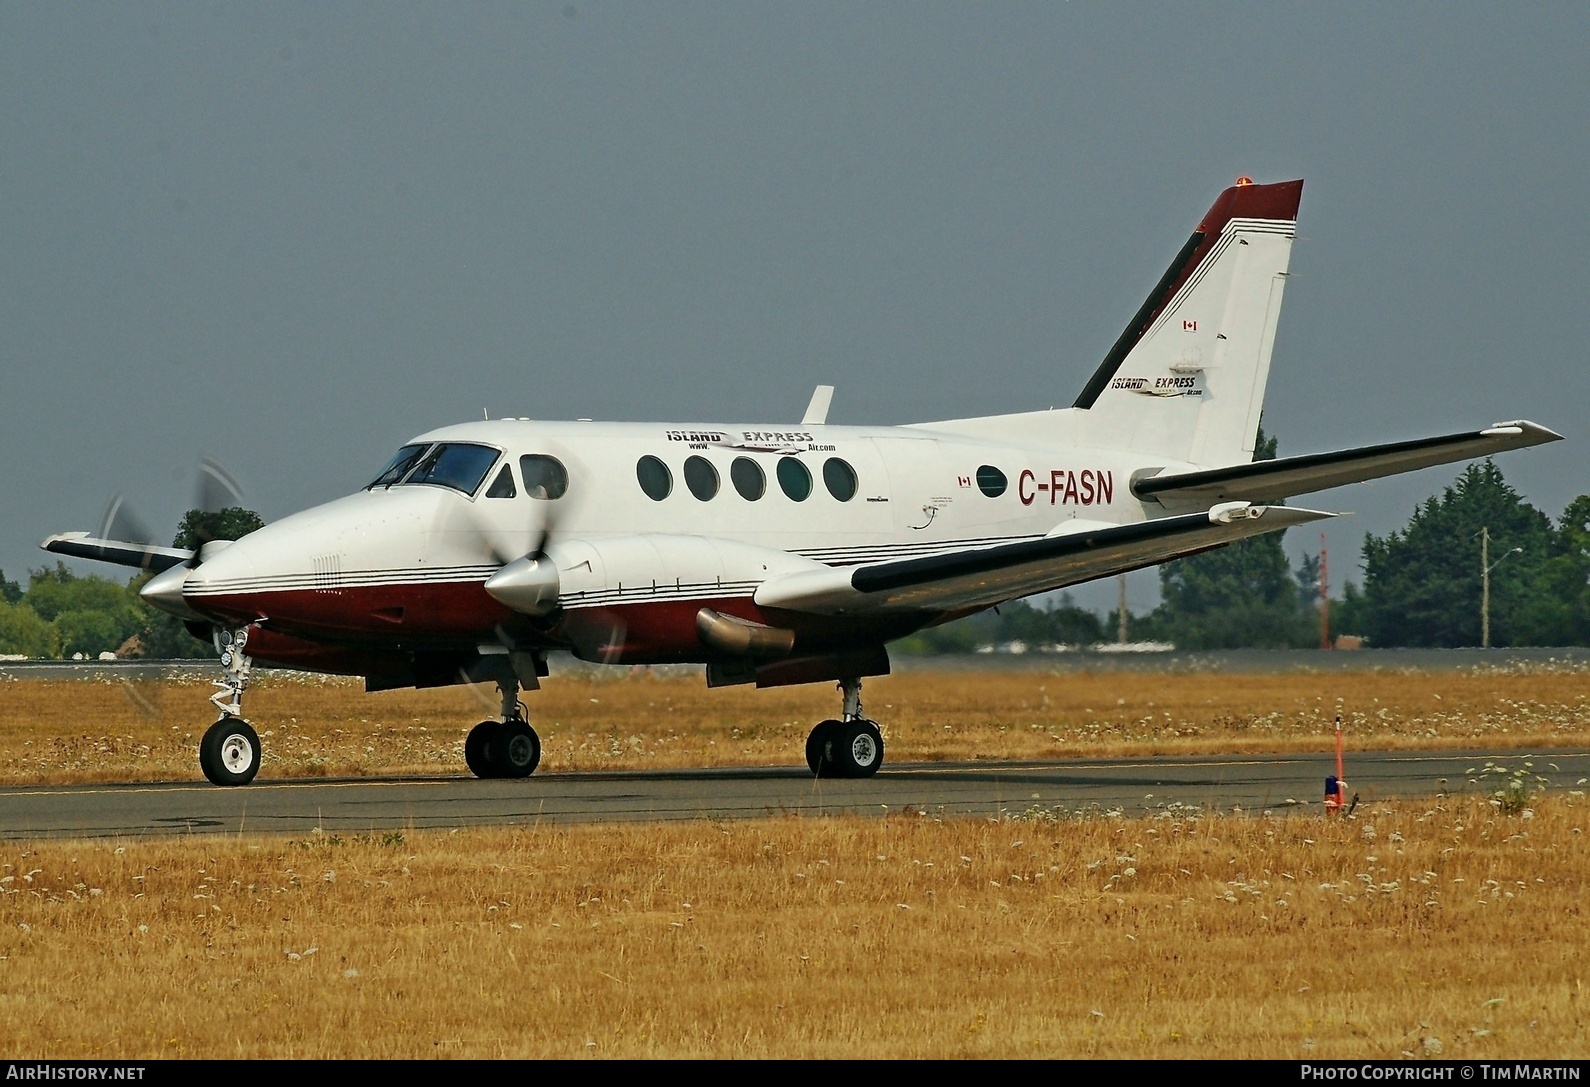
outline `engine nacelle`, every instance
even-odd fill
[[[564,609],[689,597],[749,596],[759,584],[776,575],[827,568],[811,559],[770,548],[713,537],[665,534],[647,534],[560,541],[550,544],[543,554],[521,558],[504,566],[485,583],[487,593],[522,614],[541,616],[560,606]]]

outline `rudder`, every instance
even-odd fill
[[[1212,467],[1251,461],[1303,184],[1301,180],[1259,186],[1244,178],[1220,195],[1074,402],[1092,442]]]

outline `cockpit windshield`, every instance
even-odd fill
[[[378,476],[367,486],[366,490],[380,486],[389,487],[398,482],[405,476],[428,448],[429,444],[415,444],[402,447]]]
[[[428,484],[446,486],[472,496],[479,488],[489,470],[499,458],[499,451],[491,447],[465,443],[441,443],[430,448],[418,461],[411,472],[399,482],[403,485]]]

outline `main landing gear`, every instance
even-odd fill
[[[843,695],[842,720],[831,719],[820,722],[809,735],[806,746],[807,763],[816,777],[862,778],[873,776],[882,765],[884,745],[878,725],[862,716],[859,679],[846,679],[839,684]]]
[[[210,699],[221,711],[222,715],[204,734],[199,748],[200,765],[206,778],[215,785],[235,786],[248,784],[258,772],[262,753],[261,742],[255,730],[242,717],[241,698],[248,685],[252,660],[244,651],[248,638],[248,628],[232,630],[216,628],[212,637],[223,669],[223,679],[214,683],[219,689]]]
[[[475,726],[467,736],[465,744],[465,760],[470,770],[479,778],[524,778],[531,774],[539,763],[542,749],[538,735],[528,722],[524,704],[518,700],[519,684],[512,680],[499,680],[497,685],[502,699],[502,721],[486,720]]]

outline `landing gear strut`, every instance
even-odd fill
[[[484,720],[471,730],[465,741],[465,761],[472,773],[479,778],[523,778],[531,774],[539,763],[541,748],[539,737],[526,719],[527,715],[524,704],[518,700],[519,686],[517,680],[499,680],[497,685],[502,699],[502,721]]]
[[[260,767],[262,748],[258,735],[242,716],[241,700],[249,682],[252,659],[244,652],[248,639],[248,627],[231,630],[217,627],[213,634],[213,642],[219,654],[224,678],[214,684],[220,689],[210,698],[223,715],[204,733],[199,750],[200,765],[205,777],[214,784],[228,786],[245,785],[254,778]]]
[[[806,751],[808,766],[816,777],[870,778],[883,763],[883,739],[876,723],[863,717],[860,694],[861,681],[854,678],[841,681],[840,688],[843,693],[843,719],[830,719],[819,723],[807,738]]]

